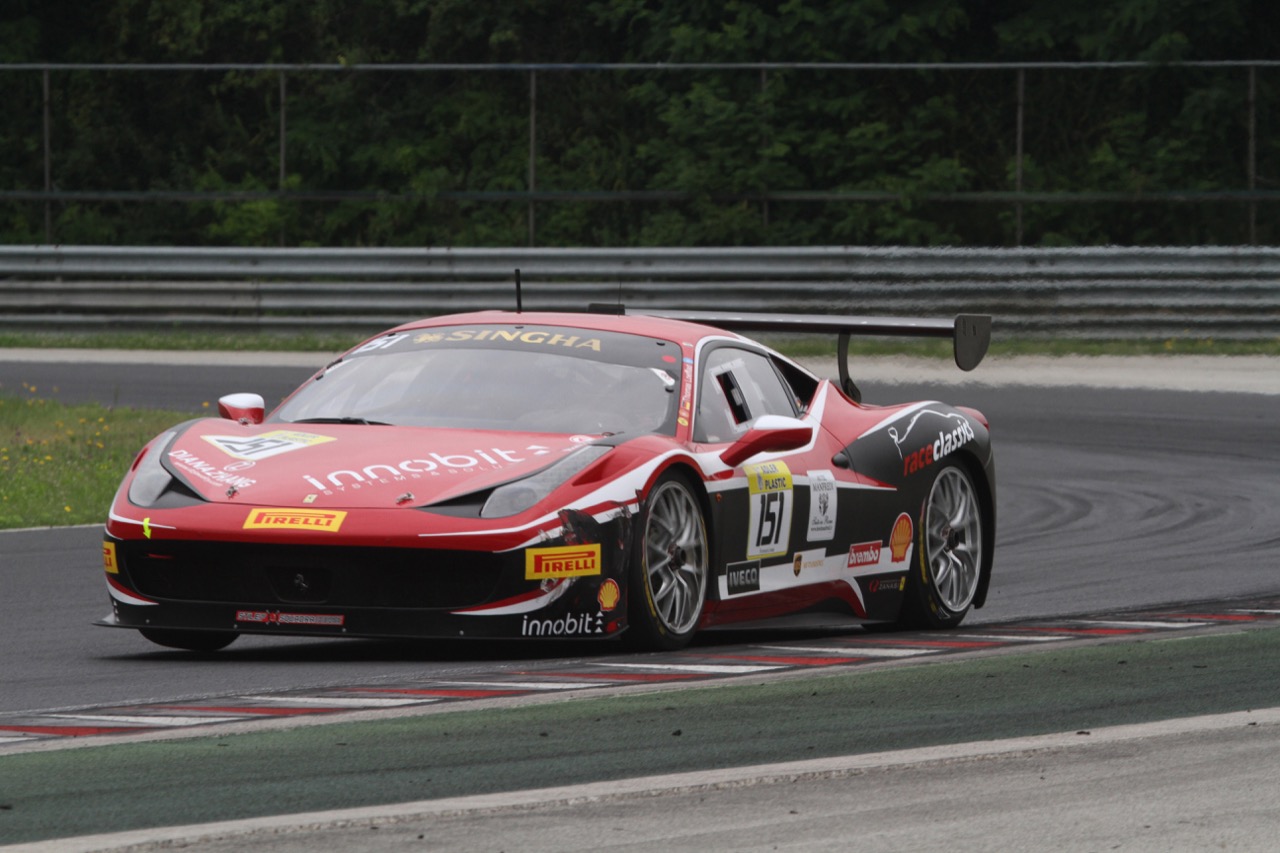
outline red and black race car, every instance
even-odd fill
[[[411,322],[370,339],[328,364],[266,417],[261,396],[235,393],[218,401],[222,417],[191,420],[163,433],[143,448],[117,493],[105,528],[104,559],[112,612],[98,624],[135,629],[160,645],[197,650],[220,649],[242,634],[439,638],[625,638],[641,648],[678,649],[703,627],[829,610],[864,622],[940,628],[957,625],[987,594],[994,545],[994,466],[987,421],[978,411],[929,401],[883,407],[862,404],[848,373],[848,338],[856,333],[951,337],[958,366],[972,370],[987,351],[991,318],[965,314],[950,321],[674,312],[631,315],[610,313],[472,313]],[[784,356],[731,330],[816,331],[840,335],[839,380],[820,379]]]

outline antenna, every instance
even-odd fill
[[[515,271],[516,297],[516,309],[517,313],[522,313],[522,299],[521,276],[520,268],[516,268]]]

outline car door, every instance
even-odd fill
[[[814,439],[806,447],[783,453],[764,453],[748,459],[725,481],[709,483],[715,520],[713,535],[721,573],[712,589],[737,612],[755,608],[770,612],[790,609],[785,602],[796,587],[829,580],[826,547],[835,534],[838,494],[830,460],[836,449],[828,435],[815,422]],[[727,343],[703,354],[694,429],[695,442],[720,447],[741,439],[764,414],[804,418],[805,391],[787,380],[767,354]]]

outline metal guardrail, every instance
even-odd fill
[[[1280,248],[944,249],[824,247],[654,249],[293,249],[0,246],[0,327],[15,330],[121,327],[233,328],[269,330],[318,328],[375,331],[419,316],[515,306],[514,270],[522,271],[525,309],[580,309],[590,302],[621,302],[631,307],[889,315],[947,316],[962,312],[992,313],[998,335],[1110,338],[1280,338]]]

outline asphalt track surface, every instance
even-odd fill
[[[1107,377],[1107,385],[1191,385],[1196,391],[1052,385],[1017,367],[1005,385],[938,384],[927,370],[864,382],[869,402],[935,397],[978,407],[990,417],[995,429],[1001,495],[996,573],[987,609],[974,613],[966,625],[1275,592],[1280,540],[1280,442],[1276,437],[1275,361],[1250,364],[1254,379],[1241,381],[1231,369],[1196,374],[1175,358]],[[130,632],[93,629],[86,624],[107,609],[97,572],[97,529],[32,532],[0,534],[6,652],[0,658],[0,711],[65,708],[112,702],[156,700],[440,673],[471,673],[518,664],[521,655],[560,655],[577,661],[590,650],[527,650],[508,647],[441,654],[420,646],[361,642],[243,641],[220,655],[207,657],[152,650]],[[690,810],[694,800],[676,793],[637,799],[601,797],[607,809],[573,817],[583,833],[554,840],[566,816],[553,810],[523,822],[520,809],[472,809],[445,820],[437,813],[419,833],[442,841],[430,849],[586,849],[592,844],[613,849],[774,849],[846,849],[849,829],[841,820],[839,786],[867,777],[865,770],[792,779],[786,802],[815,803],[829,821],[778,817],[791,833],[738,835],[754,824],[731,819],[761,806],[720,800],[704,827],[666,835],[637,829],[662,823],[665,814]],[[1196,828],[1167,815],[1143,827],[1121,825],[1097,838],[1053,834],[1064,822],[1047,801],[1022,803],[1008,777],[971,798],[966,788],[994,762],[953,756],[936,758],[942,765],[886,760],[873,785],[845,793],[863,800],[897,790],[880,805],[885,822],[870,849],[920,849],[931,846],[927,832],[890,832],[894,814],[909,828],[912,797],[923,797],[935,816],[947,801],[971,801],[969,829],[960,830],[960,816],[936,821],[964,849],[981,849],[981,823],[1016,831],[994,805],[1002,795],[1045,826],[1044,840],[1057,849],[1200,849],[1199,841],[1237,840],[1239,849],[1272,849],[1251,836],[1232,836],[1227,822],[1200,815]],[[0,389],[25,382],[61,399],[191,409],[227,390],[259,390],[273,402],[323,359],[263,370],[236,364],[189,367],[6,361],[0,354]],[[1218,713],[1277,705],[1275,654],[1238,649],[1200,665],[1217,671],[1228,657],[1265,662],[1219,683],[1196,686],[1201,701],[1162,710],[1154,698],[1143,704],[1155,717]],[[1276,792],[1275,726],[1268,722],[1256,729],[1270,738],[1239,745],[1233,728],[1214,729],[1215,749],[1233,751],[1233,777],[1267,781]],[[1189,736],[1164,732],[1123,741],[1134,762],[1167,755],[1170,740]],[[1115,365],[1084,361],[1060,381],[1093,382]],[[1065,772],[1071,767],[1088,779],[1090,763],[1062,755],[1041,764]],[[1007,770],[1049,754],[1030,746],[997,763]],[[901,746],[892,718],[877,722],[887,745]],[[778,800],[778,788],[738,782],[723,790],[754,790]],[[1123,811],[1097,787],[1093,808]],[[1247,802],[1273,811],[1278,804],[1253,790]],[[358,837],[324,836],[339,846],[360,849]],[[1189,765],[1205,755],[1189,744],[1178,752]],[[730,744],[738,733],[726,724],[719,741]],[[975,730],[972,737],[1000,738],[1007,732]],[[405,833],[398,839],[411,847],[427,840]],[[1249,821],[1235,806],[1236,826],[1245,832]],[[793,745],[774,760],[802,758]],[[458,844],[444,845],[446,823]],[[739,631],[711,643],[740,641]],[[1164,758],[1168,772],[1186,771]],[[938,789],[934,777],[954,780]],[[0,842],[5,812],[0,801]]]

